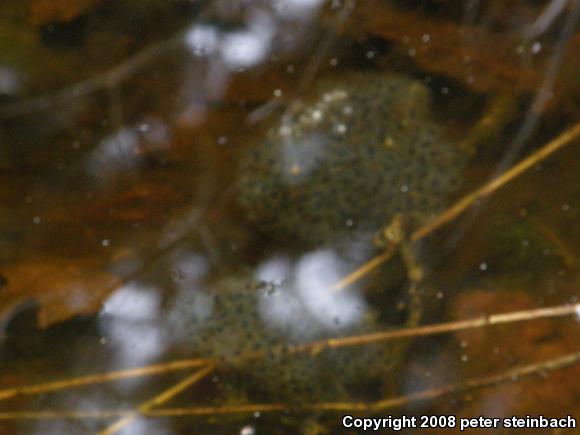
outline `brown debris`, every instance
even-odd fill
[[[51,258],[34,262],[18,264],[3,269],[2,273],[6,280],[6,285],[1,289],[0,298],[0,320],[4,319],[16,310],[21,305],[31,301],[36,301],[40,307],[38,314],[38,323],[41,328],[69,319],[77,315],[88,315],[99,311],[103,300],[121,284],[121,279],[99,270],[93,262],[78,260],[64,260]]]
[[[101,2],[101,0],[31,0],[29,7],[29,14],[30,20],[34,25],[41,26],[54,22],[68,22],[73,20],[91,9]]]
[[[460,366],[463,378],[470,378],[477,374],[495,372],[508,369],[514,365],[553,358],[576,349],[580,337],[578,328],[570,327],[569,322],[553,319],[540,319],[533,322],[524,322],[516,328],[511,325],[498,326],[492,335],[486,330],[460,331],[455,335],[462,345],[462,354],[467,361]],[[546,374],[544,380],[536,378],[523,379],[519,382],[502,384],[495,388],[485,389],[472,400],[465,403],[459,412],[459,416],[476,416],[482,414],[500,416],[543,414],[552,417],[560,417],[565,414],[574,414],[574,406],[580,393],[580,382],[574,381],[580,379],[580,365]],[[531,296],[523,292],[502,292],[478,290],[459,296],[454,308],[454,316],[467,317],[492,312],[518,310],[537,307]],[[486,408],[493,403],[493,409]]]
[[[538,65],[533,69],[526,65],[516,51],[517,46],[523,42],[512,33],[503,33],[428,17],[415,11],[407,11],[394,7],[383,1],[369,0],[361,3],[354,11],[349,23],[357,28],[347,29],[356,33],[373,35],[394,42],[407,51],[410,57],[426,70],[436,74],[450,76],[476,92],[502,91],[535,91],[542,78],[537,71],[543,71],[543,66]]]
[[[183,195],[168,187],[151,183],[142,183],[138,185],[108,197],[97,200],[91,205],[80,211],[80,218],[85,222],[98,222],[102,224],[104,222],[116,224],[124,222],[146,221],[161,215],[167,210],[184,201]]]

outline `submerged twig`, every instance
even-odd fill
[[[417,241],[425,237],[450,221],[454,219],[477,201],[493,193],[500,188],[535,165],[574,140],[580,136],[580,122],[560,135],[537,151],[521,161],[505,172],[484,185],[478,189],[462,198],[449,208],[442,213],[430,223],[415,231],[411,236],[411,241]]]
[[[579,263],[578,259],[575,254],[565,241],[552,229],[548,226],[540,222],[534,222],[535,226],[546,239],[550,243],[556,248],[557,255],[562,259],[567,266],[573,268]]]
[[[416,242],[432,233],[447,223],[453,220],[479,200],[490,195],[503,186],[535,165],[570,143],[580,136],[580,122],[574,126],[499,176],[461,199],[440,214],[431,222],[412,233],[410,237],[410,242]],[[360,266],[354,271],[336,283],[331,289],[335,291],[340,290],[356,282],[384,263],[392,256],[393,252],[387,251],[374,257]]]
[[[85,411],[69,410],[51,410],[47,411],[26,411],[0,412],[0,420],[43,420],[66,419],[74,420],[91,419],[108,419],[122,417],[132,415],[133,411],[131,410],[109,410],[95,411],[89,410]]]
[[[139,416],[151,410],[156,406],[164,404],[180,393],[204,378],[215,369],[215,365],[210,364],[196,372],[149,400],[138,406],[137,410],[111,425],[102,431],[98,432],[98,435],[113,435],[126,426],[132,423]]]
[[[21,395],[30,395],[51,392],[113,381],[123,379],[153,375],[165,374],[169,372],[194,368],[208,364],[210,360],[202,359],[189,359],[187,360],[181,360],[160,364],[117,371],[101,374],[89,375],[58,381],[26,386],[0,390],[0,400],[4,400]]]
[[[490,326],[543,318],[561,317],[580,313],[580,303],[572,305],[566,305],[506,313],[496,314],[452,322],[386,331],[375,333],[316,341],[289,348],[290,353],[315,352],[328,348],[346,347],[356,345],[360,345],[402,338],[418,337],[453,332]],[[205,366],[211,366],[215,363],[208,359],[192,359],[188,360],[179,360],[161,364],[96,375],[91,375],[60,381],[0,390],[0,400],[20,395],[28,395],[45,393],[134,377],[166,373],[174,371]],[[248,353],[239,357],[249,359],[263,357],[263,353]]]
[[[580,351],[545,361],[519,366],[498,374],[479,377],[462,382],[451,384],[406,395],[398,396],[370,403],[360,402],[329,402],[292,406],[280,403],[249,404],[234,406],[176,408],[167,408],[143,410],[135,414],[145,417],[175,417],[230,414],[277,412],[288,410],[303,411],[345,411],[376,412],[399,407],[422,401],[435,399],[444,396],[507,382],[514,382],[524,377],[570,367],[580,363]],[[95,411],[57,411],[25,412],[10,412],[0,413],[0,420],[33,419],[37,420],[50,419],[108,419],[112,417],[123,417],[128,418],[136,413],[129,411],[117,411],[113,410]]]
[[[389,245],[389,247],[381,254],[374,257],[373,258],[357,268],[356,270],[344,277],[333,285],[330,290],[336,292],[344,289],[362,278],[375,269],[389,260],[395,253],[395,245]]]
[[[509,323],[546,318],[551,318],[580,314],[580,303],[569,305],[563,305],[552,307],[483,316],[476,318],[445,323],[392,330],[362,335],[327,339],[296,346],[290,348],[290,352],[297,353],[308,351],[318,352],[326,348],[338,348],[379,342],[402,338],[419,337],[459,331]]]
[[[169,39],[153,44],[125,60],[115,67],[104,73],[73,84],[51,93],[18,101],[10,104],[0,105],[0,119],[8,119],[13,118],[36,111],[48,110],[56,105],[65,103],[72,99],[88,95],[100,90],[117,86],[140,69],[171,50],[179,47],[183,40],[183,34],[180,32]]]
[[[560,357],[540,362],[516,367],[499,374],[481,377],[468,380],[463,382],[451,384],[441,387],[423,391],[412,394],[394,397],[368,404],[362,403],[321,403],[316,405],[316,409],[332,411],[351,411],[355,410],[362,411],[382,411],[407,405],[417,402],[433,399],[452,394],[493,385],[505,382],[514,382],[525,376],[552,371],[575,365],[580,363],[580,352],[576,352]]]

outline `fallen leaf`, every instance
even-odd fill
[[[18,264],[3,269],[1,273],[6,283],[0,290],[0,321],[5,320],[20,307],[27,303],[33,301],[39,304],[38,321],[39,327],[44,328],[52,324],[66,320],[77,315],[86,315],[93,314],[99,311],[103,300],[121,284],[121,279],[103,271],[93,261],[56,259],[50,259]]]
[[[96,5],[102,0],[31,0],[29,7],[29,14],[30,20],[34,25],[42,26],[54,22],[67,22],[72,20],[85,13]]]

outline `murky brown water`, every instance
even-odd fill
[[[571,314],[414,339],[372,340],[381,332],[480,316],[578,303],[580,243],[580,153],[577,138],[427,235],[417,235],[445,209],[579,123],[578,2],[475,2],[321,1],[315,0],[138,2],[10,0],[0,8],[0,433],[268,434],[363,433],[341,427],[342,415],[566,416],[579,416],[578,366],[559,367],[558,359],[578,352],[578,320]],[[531,375],[479,389],[465,388],[465,382],[548,361]],[[128,378],[86,380],[86,386],[73,385],[79,376],[114,372],[160,364],[156,374],[138,373]],[[414,394],[452,384],[460,391],[419,402]],[[383,399],[406,396],[399,406],[379,406]],[[66,383],[27,390],[17,388],[58,380]],[[357,279],[351,274],[367,264],[375,264]],[[184,388],[159,398],[176,384]],[[137,407],[150,416],[129,415]]]

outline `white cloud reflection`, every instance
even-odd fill
[[[159,296],[154,289],[141,286],[134,283],[129,283],[112,294],[106,301],[101,314],[120,318],[133,320],[152,319],[156,317],[160,303]]]
[[[289,19],[303,19],[312,17],[314,13],[316,13],[324,2],[324,0],[277,0],[275,4],[277,12],[282,16]]]
[[[185,36],[185,42],[194,55],[201,56],[212,54],[216,52],[219,46],[219,40],[220,36],[216,28],[209,25],[202,24],[192,26]]]
[[[172,267],[172,277],[178,292],[171,306],[166,312],[164,320],[170,334],[172,343],[186,343],[200,332],[198,328],[209,318],[213,311],[214,301],[212,297],[204,291],[205,289],[204,281],[210,269],[210,264],[206,257],[193,251],[187,251],[177,255]],[[185,329],[184,325],[189,325]]]
[[[129,283],[112,294],[105,303],[100,317],[99,326],[102,334],[107,343],[115,348],[115,360],[112,367],[127,367],[146,363],[158,356],[163,354],[167,346],[166,332],[159,328],[158,320],[161,303],[159,292],[154,288],[150,288],[133,283]]]
[[[195,23],[186,33],[184,39],[185,44],[196,57],[213,57],[212,62],[217,60],[234,70],[251,67],[265,61],[273,50],[279,50],[277,43],[292,34],[297,37],[304,31],[304,24],[314,17],[324,2],[323,0],[273,0],[262,5],[262,3],[239,5],[244,11],[241,25],[233,29],[224,29],[216,25],[205,23]],[[234,1],[231,7],[232,11],[236,6]]]
[[[89,154],[86,163],[87,170],[93,177],[101,182],[108,182],[114,180],[115,176],[128,170],[135,169],[141,165],[146,156],[167,149],[170,139],[170,131],[168,126],[159,119],[146,119],[133,126],[123,127],[103,138],[94,151]]]
[[[270,15],[262,11],[255,11],[247,21],[246,26],[230,31],[223,31],[214,26],[207,24],[194,24],[185,35],[184,42],[194,55],[199,57],[219,55],[217,59],[213,57],[212,61],[224,64],[231,69],[247,68],[261,63],[269,56],[271,44],[275,33],[275,24]]]
[[[324,332],[345,330],[361,322],[366,310],[366,303],[356,286],[340,292],[332,290],[333,285],[351,269],[333,250],[317,250],[303,256],[293,265],[287,257],[276,257],[267,261],[257,269],[256,279],[277,284],[276,290],[262,299],[260,309],[265,322],[275,327],[287,329],[292,338],[302,340],[312,338]]]
[[[247,28],[240,31],[231,32],[225,35],[223,41],[221,48],[221,52],[225,63],[231,67],[236,68],[247,68],[258,64],[264,61],[269,56],[271,45],[275,32],[275,24],[272,18],[268,13],[261,11],[256,11],[250,16]]]
[[[228,0],[223,2],[217,2],[216,16],[205,22],[195,22],[188,28],[183,38],[183,46],[189,50],[195,59],[189,66],[180,92],[179,103],[183,108],[179,110],[179,124],[196,127],[203,121],[207,108],[206,101],[221,98],[227,88],[231,74],[252,68],[265,63],[271,59],[293,51],[305,40],[304,36],[309,34],[310,20],[316,16],[324,0],[273,0],[262,2],[248,2],[244,0]],[[220,18],[226,20],[221,23]]]
[[[260,63],[265,59],[268,54],[269,43],[269,39],[263,37],[260,33],[254,32],[236,32],[228,34],[224,38],[221,47],[221,53],[226,64],[234,68],[246,68]]]
[[[20,78],[18,72],[13,68],[0,65],[0,94],[9,95],[17,94],[20,89],[21,85]]]

